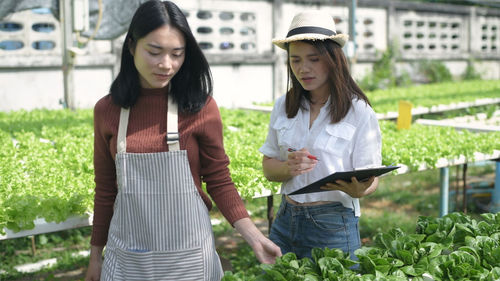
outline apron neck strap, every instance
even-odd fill
[[[125,153],[126,151],[126,136],[128,124],[128,121],[130,110],[129,108],[126,109],[122,107],[121,110],[120,114],[118,131],[117,140],[117,153]]]
[[[178,130],[178,105],[174,103],[172,98],[170,94],[168,96],[168,101],[167,124],[167,133],[166,137],[167,139],[167,143],[169,147],[169,151],[176,151],[180,150],[179,142],[180,136]]]
[[[169,151],[176,151],[180,150],[179,140],[180,136],[178,130],[178,106],[173,101],[171,95],[168,95],[168,101],[167,124],[167,130],[166,139]],[[120,113],[119,125],[117,139],[117,153],[125,153],[127,145],[126,142],[126,138],[130,109],[128,108],[126,109],[122,107]]]

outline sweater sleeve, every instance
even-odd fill
[[[242,218],[249,217],[243,202],[232,181],[228,167],[229,163],[229,159],[225,152],[223,144],[222,123],[219,110],[214,99],[210,97],[203,110],[204,125],[202,134],[199,139],[201,174],[202,179],[206,183],[207,191],[217,206],[220,211],[231,224]]]
[[[113,212],[113,207],[117,192],[116,177],[116,173],[114,161],[110,151],[110,146],[111,132],[106,128],[109,128],[110,118],[112,111],[109,99],[103,98],[98,102],[94,108],[94,170],[95,176],[94,180],[96,185],[95,190],[93,226],[91,240],[91,245],[100,246],[104,246],[107,241],[109,227]]]

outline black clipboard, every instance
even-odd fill
[[[352,176],[356,177],[358,181],[362,181],[367,180],[372,176],[379,176],[394,170],[400,168],[400,166],[387,166],[383,167],[362,169],[352,171],[336,172],[325,177],[304,187],[287,195],[293,195],[318,192],[331,191],[327,190],[320,189],[320,187],[326,185],[326,183],[333,183],[337,180],[343,180],[350,183]]]

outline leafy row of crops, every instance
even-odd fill
[[[432,280],[476,280],[489,281],[500,280],[500,213],[494,214],[482,214],[482,219],[478,221],[466,215],[459,213],[451,213],[442,218],[424,217],[419,217],[416,226],[416,233],[405,233],[401,229],[395,228],[383,233],[378,233],[375,237],[375,244],[369,247],[365,246],[354,252],[360,261],[354,261],[339,249],[313,249],[312,253],[313,259],[305,258],[299,259],[291,252],[278,259],[275,265],[255,265],[247,270],[236,272],[226,272],[223,281],[296,281],[302,280],[317,281],[372,281],[379,280],[396,281],[411,280],[415,281]],[[358,269],[352,268],[357,264]]]
[[[92,211],[94,186],[92,157],[93,141],[92,116],[91,110],[34,110],[29,112],[21,111],[0,114],[0,211],[0,231],[6,227],[15,231],[34,228],[33,222],[38,216],[48,221],[62,222],[72,215],[82,215]],[[500,132],[475,134],[465,131],[457,131],[451,128],[431,127],[415,124],[408,130],[398,131],[392,121],[380,121],[383,140],[383,163],[387,165],[395,163],[406,165],[414,170],[423,165],[431,168],[439,158],[453,159],[463,155],[470,159],[475,151],[490,154],[500,149]],[[261,163],[262,155],[257,151],[265,140],[269,118],[269,113],[243,110],[232,110],[220,108],[224,125],[224,140],[227,153],[231,160],[230,168],[234,182],[243,197],[250,198],[267,190],[276,191],[279,186],[266,180],[261,172]]]
[[[471,161],[473,161],[475,152],[480,152],[489,155],[493,154],[495,150],[500,150],[500,132],[480,133],[475,133],[465,130],[456,130],[450,127],[438,127],[413,124],[409,130],[397,130],[395,122],[379,121],[382,133],[382,146],[383,164],[388,165],[393,163],[402,164],[409,166],[410,170],[416,171],[421,167],[433,168],[440,158],[451,160],[464,156]]]
[[[38,217],[42,217],[49,221],[61,222],[71,215],[81,215],[90,210],[93,203],[93,168],[92,157],[93,145],[92,112],[88,110],[74,112],[63,110],[35,110],[30,112],[22,111],[7,113],[0,113],[0,176],[0,231],[5,227],[15,231],[22,229],[30,229],[34,227],[34,220]]]
[[[430,108],[439,105],[447,105],[462,102],[472,102],[481,99],[498,99],[500,96],[500,82],[497,80],[472,80],[474,81],[450,82],[434,84],[421,85],[405,88],[395,88],[366,92],[374,109],[377,113],[398,112],[398,100],[405,100],[411,102],[414,107],[423,107]]]

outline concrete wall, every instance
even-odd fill
[[[330,1],[322,0],[309,1],[205,0],[177,0],[178,4],[184,11],[195,36],[203,48],[211,66],[214,79],[214,96],[220,106],[229,107],[241,107],[256,103],[270,102],[286,91],[286,52],[271,45],[271,38],[284,36],[294,14],[305,9],[322,9],[332,14],[339,32],[348,33],[349,12],[347,7],[349,0]],[[397,42],[402,56],[397,67],[412,73],[412,65],[421,58],[442,60],[455,76],[461,76],[469,59],[474,59],[476,68],[484,79],[500,79],[500,10],[451,5],[414,3],[382,0],[358,0],[356,15],[356,37],[357,51],[353,68],[353,76],[358,79],[370,72],[373,64],[390,43]],[[59,21],[50,14],[41,14],[23,10],[0,20],[0,111],[40,108],[63,108],[64,94],[62,64],[61,29]],[[91,108],[98,99],[107,93],[110,85],[118,70],[119,57],[123,36],[114,40],[93,40],[88,45],[80,44],[80,48],[75,57],[74,85],[75,107]],[[19,43],[11,42],[21,42],[23,47],[16,50],[1,50]],[[20,29],[12,31],[12,24],[17,24]]]
[[[0,43],[7,41],[21,41],[25,47],[13,50],[0,50],[0,111],[6,111],[24,109],[42,108],[55,109],[63,107],[64,99],[64,91],[62,65],[61,32],[59,21],[54,18],[52,14],[37,14],[30,10],[28,10],[9,15],[1,21],[4,23],[16,23],[22,25],[22,29],[15,31],[7,31],[0,29]],[[108,90],[114,76],[114,69],[116,61],[116,55],[112,47],[112,41],[93,41],[81,51],[84,55],[76,57],[76,66],[74,72],[75,105],[79,108],[92,108],[98,98],[102,97]],[[43,49],[46,45],[40,49],[36,49],[34,43],[39,42],[53,42],[53,48]],[[40,26],[44,27],[41,32],[35,30]]]

